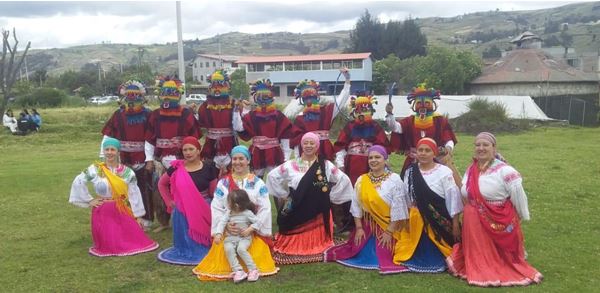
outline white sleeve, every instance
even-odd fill
[[[451,148],[449,149],[454,149],[454,147],[455,145],[453,140],[449,140],[445,145],[445,146]]]
[[[399,176],[397,176],[394,183],[394,187],[392,190],[392,199],[390,209],[390,221],[394,222],[395,221],[404,220],[409,218],[407,196],[408,190],[407,185],[401,180]]]
[[[350,212],[354,218],[362,218],[363,216],[363,211],[359,198],[359,194],[361,187],[362,176],[357,179],[355,185],[350,208]]]
[[[110,138],[109,136],[105,135],[104,134],[102,141],[101,139],[100,150],[99,156],[101,159],[104,158],[104,151],[102,145],[103,147],[105,140],[106,142],[106,139]]]
[[[220,179],[217,184],[211,205],[211,235],[213,236],[217,234],[217,226],[222,217],[223,217],[228,213],[227,204],[227,200],[228,190],[223,183],[225,179]]]
[[[346,150],[342,150],[336,153],[335,163],[338,168],[344,168],[344,160],[347,153]]]
[[[293,151],[294,155],[294,158],[299,158],[300,156],[299,150],[299,146],[295,146],[297,147],[294,147]]]
[[[344,86],[339,96],[335,97],[333,113],[332,117],[332,121],[333,121],[339,112],[341,108],[345,107],[346,102],[347,102],[350,95],[351,82],[348,79],[344,84]]]
[[[329,161],[325,161],[326,167],[326,175],[329,182],[335,183],[332,188],[330,192],[330,201],[335,204],[341,204],[352,200],[352,197],[354,193],[351,182],[348,176],[343,172],[336,167]]]
[[[452,175],[452,173],[445,175],[442,179],[442,187],[444,191],[445,205],[450,217],[454,218],[455,215],[463,211],[463,205],[461,197],[460,190],[456,184]]]
[[[289,173],[287,167],[288,162],[286,162],[276,167],[268,173],[267,178],[266,186],[269,192],[274,196],[280,198],[287,198],[289,195],[289,188],[288,184],[289,180]]]
[[[514,206],[521,220],[530,220],[530,217],[528,207],[528,200],[525,192],[522,185],[522,179],[517,171],[513,169],[515,171],[504,176],[504,179],[507,184],[507,188],[509,193],[510,199]]]
[[[234,111],[232,120],[233,130],[237,132],[242,132],[244,131],[243,124],[241,117],[241,115],[239,111]]]
[[[128,197],[129,201],[132,211],[133,215],[137,218],[145,215],[146,213],[143,203],[142,199],[141,192],[137,184],[137,180],[133,174],[133,178],[128,182]],[[133,173],[133,170],[130,171]]]
[[[94,166],[90,166],[88,169],[77,176],[72,183],[69,199],[69,203],[73,204],[80,207],[85,207],[83,208],[89,207],[89,203],[93,198],[89,191],[87,186],[87,182],[91,181],[95,175],[95,170],[92,175],[89,170],[94,168]]]
[[[282,150],[284,154],[284,161],[288,161],[290,159],[292,151],[290,147],[290,140],[288,139],[280,139],[280,143]]]
[[[271,202],[269,198],[269,191],[265,183],[261,180],[257,180],[257,186],[259,193],[256,200],[259,208],[256,214],[258,219],[256,225],[258,228],[258,233],[264,236],[268,236],[272,235],[272,221]]]
[[[386,123],[393,133],[397,133],[401,134],[402,133],[402,129],[401,124],[397,121],[396,120],[393,115],[388,114],[387,116],[386,114]]]
[[[152,161],[154,160],[154,156],[155,146],[150,143],[151,142],[145,141],[144,147],[145,155],[145,162]]]

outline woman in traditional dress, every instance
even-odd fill
[[[271,205],[269,198],[269,193],[265,184],[259,177],[250,172],[250,162],[251,158],[248,148],[242,145],[238,145],[231,150],[232,172],[219,180],[216,187],[211,205],[212,222],[211,227],[211,234],[214,238],[218,232],[217,225],[220,219],[226,215],[229,211],[227,200],[230,192],[237,189],[242,189],[247,192],[252,202],[257,206],[256,215],[258,219],[258,230],[254,231],[251,244],[248,251],[252,257],[261,277],[276,274],[279,269],[275,266],[268,243],[271,243],[272,230]],[[192,270],[201,281],[229,280],[233,278],[232,270],[227,259],[222,240],[218,245],[214,242],[205,258]],[[235,234],[241,232],[239,228],[233,225],[228,225],[225,230]]]
[[[320,142],[318,135],[309,131],[301,138],[302,155],[298,158],[288,161],[277,167],[268,174],[267,185],[269,190],[275,197],[283,199],[285,202],[278,214],[277,221],[279,230],[275,237],[274,254],[275,261],[279,264],[288,264],[318,262],[323,260],[323,252],[334,244],[333,239],[333,224],[331,216],[331,203],[340,204],[350,201],[353,193],[349,178],[331,162],[317,155]]]
[[[475,151],[473,163],[466,172],[461,190],[463,196],[466,200],[463,223],[462,242],[455,245],[451,254],[447,259],[449,271],[456,276],[466,280],[470,285],[483,286],[502,286],[527,285],[541,282],[543,276],[525,260],[524,241],[520,225],[520,220],[530,220],[526,195],[523,188],[521,176],[515,169],[499,158],[496,152],[496,139],[491,133],[483,132],[475,137]]]
[[[113,138],[107,138],[103,143],[105,157],[103,163],[96,163],[90,166],[74,179],[71,188],[69,202],[80,207],[92,207],[91,224],[94,245],[89,250],[90,254],[101,257],[110,256],[122,256],[138,254],[156,249],[159,245],[145,235],[141,225],[141,218],[145,213],[141,197],[141,193],[137,185],[134,171],[119,162],[119,151],[121,146],[119,141]],[[86,183],[91,182],[94,187],[96,196],[91,196]]]
[[[354,217],[355,227],[346,243],[328,249],[325,253],[325,261],[335,261],[346,266],[362,269],[377,270],[382,274],[390,274],[408,271],[408,268],[393,262],[394,256],[398,253],[395,244],[399,238],[400,231],[407,226],[408,214],[408,203],[406,186],[402,181],[399,175],[390,171],[385,167],[388,156],[386,149],[378,144],[368,148],[368,156],[369,172],[360,176],[355,185],[355,191],[351,206],[351,212]]]
[[[426,137],[419,140],[416,145],[416,154],[417,162],[410,165],[406,171],[404,181],[407,185],[410,202],[409,217],[409,229],[401,232],[399,241],[396,246],[398,252],[394,257],[394,262],[399,263],[407,267],[410,271],[431,273],[442,272],[446,270],[445,258],[450,255],[453,245],[460,240],[460,229],[459,216],[463,209],[459,188],[455,182],[452,170],[446,166],[435,162],[434,158],[438,155],[438,147],[434,139]]]
[[[211,220],[209,188],[211,182],[217,179],[220,170],[211,162],[203,161],[200,156],[201,148],[197,138],[189,136],[182,140],[182,151],[184,160],[176,160],[171,162],[171,166],[159,180],[158,186],[168,211],[172,215],[173,233],[173,246],[160,252],[157,256],[159,260],[169,263],[183,265],[197,265],[207,253],[211,245]]]

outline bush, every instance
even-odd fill
[[[529,129],[531,125],[526,121],[509,119],[508,117],[506,108],[504,104],[495,102],[489,102],[484,99],[476,99],[468,103],[469,111],[450,121],[454,130],[458,132],[464,132],[472,134],[476,134],[480,132],[485,131],[496,133],[501,132],[517,132],[523,130]]]
[[[61,90],[53,88],[37,88],[29,94],[22,96],[17,99],[16,104],[25,107],[58,107],[62,105],[65,101],[67,99],[67,95]]]

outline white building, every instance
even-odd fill
[[[349,54],[298,55],[288,56],[245,56],[236,61],[240,68],[246,68],[246,81],[250,83],[260,79],[268,78],[273,82],[275,94],[279,97],[278,103],[287,103],[293,96],[293,92],[298,82],[305,79],[318,81],[324,94],[330,95],[339,93],[343,89],[344,77],[340,76],[337,83],[340,68],[346,67],[350,71],[352,83],[351,92],[369,90],[372,79],[372,73],[373,61],[370,53],[353,53]]]
[[[194,82],[201,84],[207,84],[206,77],[211,74],[217,69],[225,69],[229,75],[230,74],[237,69],[237,64],[234,62],[239,59],[239,56],[225,55],[198,54],[191,64],[192,68]]]

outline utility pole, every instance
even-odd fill
[[[181,2],[176,0],[176,15],[177,23],[178,55],[178,66],[179,78],[182,82],[184,86],[184,92],[185,90],[186,83],[185,76],[184,58],[183,51],[182,31],[181,12]],[[182,96],[181,103],[186,104],[185,97],[185,91]]]

